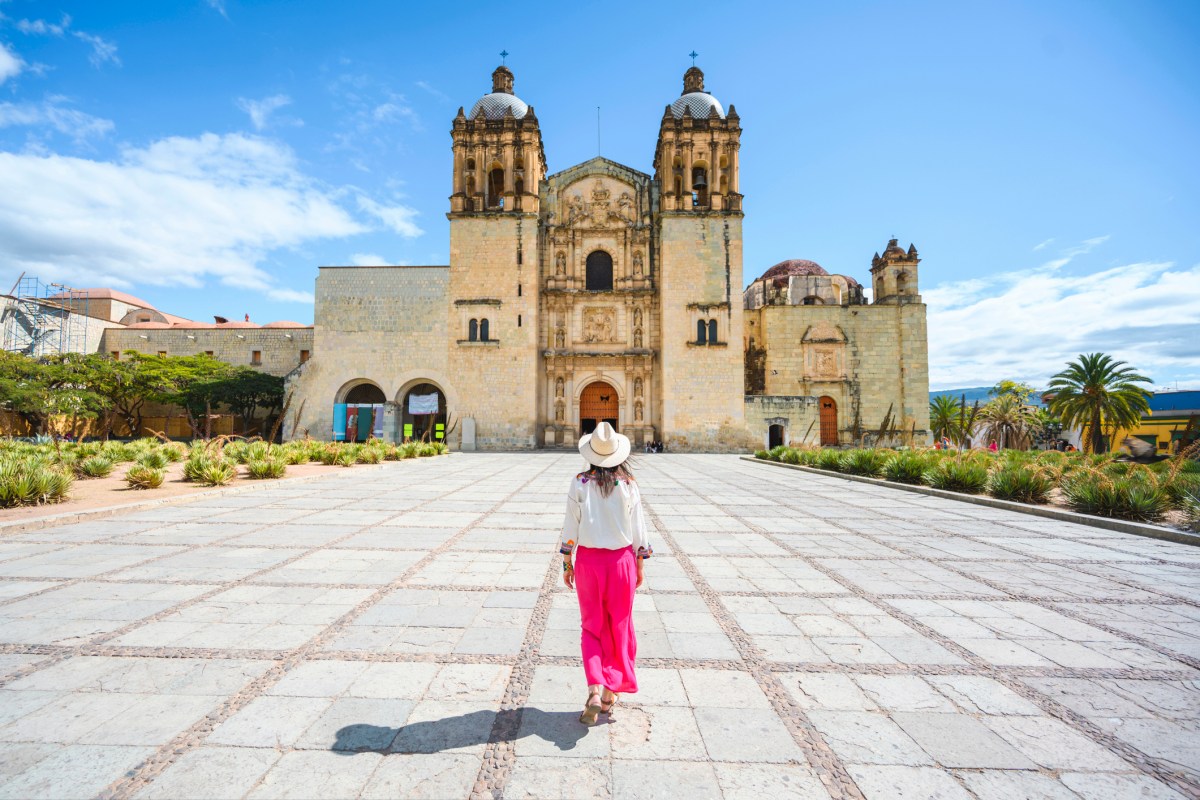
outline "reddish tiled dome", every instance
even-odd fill
[[[759,280],[771,280],[777,284],[786,284],[789,276],[802,276],[807,275],[824,276],[828,275],[827,271],[815,262],[803,259],[792,259],[783,261],[771,267],[761,276]]]
[[[281,329],[297,329],[311,327],[294,321],[282,320],[268,323],[262,327],[266,328]]]

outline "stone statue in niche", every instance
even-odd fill
[[[565,347],[565,330],[561,325],[556,329],[555,336],[555,347],[561,349]]]
[[[619,198],[618,203],[621,215],[630,220],[634,219],[634,207],[633,199],[628,192],[623,192]]]
[[[556,397],[560,398],[564,396],[564,381],[560,376],[556,381],[556,386],[555,391]]]
[[[565,275],[565,255],[562,251],[558,251],[555,258],[555,265],[556,263],[555,272],[556,276],[561,276]]]
[[[584,341],[591,343],[613,342],[616,318],[615,308],[585,308],[583,317]]]
[[[564,407],[561,402],[556,404],[555,413],[555,418],[556,422],[562,422],[564,419]]]
[[[641,397],[643,392],[643,381],[641,377],[635,378],[634,387],[634,393],[635,397]]]
[[[573,222],[584,215],[583,204],[583,199],[581,195],[575,194],[568,199],[568,222]]]
[[[635,420],[640,422],[643,418],[643,405],[641,401],[635,402]]]
[[[635,327],[640,327],[642,323],[642,313],[640,308],[635,308],[633,314],[633,323]]]
[[[634,253],[633,258],[633,271],[635,277],[640,277],[643,273],[643,258],[641,252],[639,251]]]
[[[837,358],[835,353],[830,350],[822,349],[814,352],[814,375],[818,377],[832,378],[837,376]]]
[[[635,348],[639,348],[643,347],[643,336],[641,327],[634,330],[634,338],[633,345]]]

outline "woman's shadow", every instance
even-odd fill
[[[505,742],[535,736],[553,744],[563,751],[572,750],[589,730],[578,721],[579,711],[548,712],[532,707],[496,712],[481,710],[438,720],[418,722],[398,727],[391,727],[360,723],[345,726],[338,730],[330,750],[347,755],[361,752],[396,753],[434,753],[491,742]]]

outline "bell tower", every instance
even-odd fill
[[[546,171],[544,151],[538,121],[533,109],[513,93],[514,73],[503,64],[492,73],[492,91],[479,99],[467,115],[460,106],[451,131],[453,155],[453,186],[450,213],[538,212],[538,186]]]
[[[547,172],[541,135],[535,111],[514,93],[514,74],[503,64],[492,73],[492,90],[478,99],[467,114],[460,107],[452,125],[453,176],[450,200],[450,267],[448,299],[449,367],[459,391],[459,408],[452,412],[462,422],[463,430],[474,429],[477,449],[534,448],[539,391],[537,338],[538,322],[538,234],[539,184]],[[464,448],[473,446],[464,438]]]
[[[746,447],[744,419],[744,354],[742,344],[742,198],[739,181],[740,120],[732,104],[727,113],[718,99],[705,90],[703,71],[693,65],[683,76],[683,94],[665,107],[655,150],[654,175],[660,195],[660,264],[662,399],[661,418],[664,441],[681,449],[736,450]]]

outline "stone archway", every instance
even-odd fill
[[[438,384],[432,381],[421,381],[410,386],[401,392],[399,414],[399,432],[401,441],[416,440],[435,442],[444,440],[446,436],[447,412],[447,395]]]
[[[333,437],[335,441],[362,442],[383,436],[384,405],[386,401],[386,395],[378,385],[368,379],[359,379],[345,384],[337,393],[334,406]]]
[[[617,390],[610,384],[600,379],[585,386],[579,400],[579,415],[581,430],[581,435],[593,432],[600,422],[607,421],[616,429],[618,428],[620,402]]]

